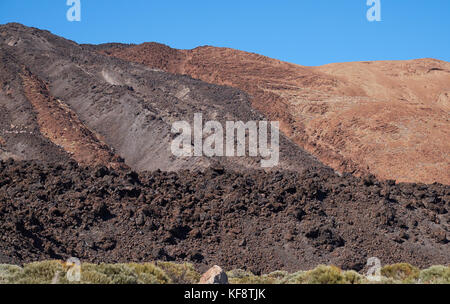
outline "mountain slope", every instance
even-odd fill
[[[368,257],[377,256],[385,263],[408,262],[422,267],[449,263],[449,207],[450,187],[445,185],[397,184],[391,181],[377,181],[372,175],[359,178],[346,173],[341,176],[281,135],[280,165],[272,170],[260,170],[259,158],[176,158],[170,152],[172,122],[180,120],[192,121],[194,113],[202,112],[205,120],[259,120],[267,118],[251,106],[250,97],[239,89],[212,84],[98,53],[105,46],[82,46],[44,31],[13,23],[0,28],[0,263],[20,263],[44,259],[64,259],[74,256],[85,262],[117,262],[165,260],[190,261],[204,268],[214,263],[230,268],[247,268],[259,273],[283,269],[291,271],[332,263],[347,269],[363,270]],[[259,64],[269,59],[251,54],[253,68],[246,77],[263,76],[244,83],[261,85],[261,99],[252,98],[254,104],[273,118],[284,114],[283,128],[293,134],[301,132],[292,117],[295,108],[288,103],[275,107],[281,89],[290,94],[297,92],[282,78],[265,83],[272,72],[289,70],[285,77],[298,70],[298,66],[282,63],[258,71]],[[350,82],[301,68],[302,76],[292,77],[292,85],[300,83],[319,96],[328,89],[348,94],[364,94],[363,90],[355,91]],[[161,65],[168,65],[171,58],[161,55]],[[267,95],[274,97],[272,105],[262,102]],[[320,116],[321,108],[311,106],[310,111]],[[246,65],[230,57],[229,65]],[[196,64],[200,67],[214,64],[206,60]],[[179,53],[162,46],[162,52]],[[274,92],[264,91],[271,84]]]
[[[336,170],[361,174],[372,173],[382,179],[392,179],[403,182],[445,183],[450,185],[450,119],[450,63],[431,59],[391,62],[368,62],[333,64],[320,67],[304,67],[272,59],[259,55],[225,48],[201,47],[191,50],[177,50],[153,42],[140,45],[106,45],[94,47],[101,53],[178,74],[186,74],[210,83],[227,85],[241,89],[250,95],[253,107],[272,119],[281,121],[281,129],[296,143]]]
[[[72,158],[83,164],[102,164],[120,167],[122,158],[126,165],[136,170],[173,170],[208,167],[213,160],[205,157],[180,158],[173,156],[170,150],[172,139],[171,127],[173,122],[183,120],[193,123],[194,113],[203,113],[204,120],[239,121],[264,120],[264,116],[251,108],[247,95],[241,91],[227,87],[213,85],[184,76],[173,75],[121,60],[101,55],[91,49],[43,31],[16,24],[0,26],[0,39],[1,51],[10,68],[0,70],[3,83],[0,106],[11,107],[13,98],[21,97],[17,104],[26,108],[26,114],[35,121],[35,132],[47,140],[46,145],[63,152],[61,158]],[[303,169],[313,166],[325,167],[320,163],[281,134],[280,141],[280,168]],[[5,140],[3,158],[14,156],[19,159],[40,159],[52,161],[55,153],[31,154],[18,157],[13,137],[0,135]],[[214,159],[235,168],[260,167],[259,159],[247,157]],[[7,123],[22,127],[30,122],[20,112],[15,116],[10,116]],[[30,145],[24,140],[21,144],[29,151]]]

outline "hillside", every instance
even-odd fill
[[[18,160],[38,159],[51,162],[72,159],[83,165],[94,165],[101,164],[113,167],[126,166],[138,171],[151,170],[174,170],[207,167],[213,162],[221,162],[237,169],[260,167],[259,159],[247,157],[212,159],[204,157],[179,158],[172,155],[170,148],[174,136],[171,132],[172,123],[181,120],[193,123],[194,113],[203,113],[203,120],[234,121],[256,121],[266,119],[263,115],[252,108],[246,94],[240,90],[206,83],[186,76],[174,75],[110,57],[100,55],[96,52],[48,32],[15,24],[0,25],[0,107],[2,116],[0,134],[0,157],[4,159],[12,157]],[[324,167],[321,163],[281,134],[280,145],[280,168],[299,170],[311,167]]]
[[[281,121],[281,128],[289,138],[324,163],[341,172],[347,172],[363,175],[370,172],[381,179],[392,179],[401,182],[443,183],[450,184],[450,113],[450,63],[432,59],[400,61],[340,63],[317,67],[305,67],[276,60],[255,54],[225,48],[201,47],[191,50],[177,50],[153,42],[140,45],[106,45],[95,47],[101,53],[177,74],[186,74],[206,82],[239,88],[250,95],[253,107],[272,119]]]
[[[450,186],[443,184],[448,177],[446,151],[446,95],[440,95],[439,103],[432,105],[428,89],[408,91],[417,104],[408,103],[391,116],[377,110],[383,96],[381,91],[369,89],[354,79],[368,79],[386,67],[379,64],[358,63],[349,72],[338,65],[315,68],[300,67],[253,54],[207,47],[189,51],[179,51],[155,44],[135,46],[113,44],[97,46],[81,45],[45,31],[16,24],[0,25],[0,263],[21,265],[29,262],[77,257],[84,263],[139,263],[156,261],[191,262],[201,272],[216,264],[230,270],[240,268],[259,274],[278,270],[295,271],[312,269],[320,264],[333,264],[345,270],[365,271],[368,257],[378,257],[383,264],[410,263],[420,268],[450,264],[450,235],[449,218]],[[172,123],[181,120],[192,122],[194,113],[203,113],[204,120],[233,121],[281,119],[280,166],[262,170],[259,157],[176,157],[169,151],[174,135],[171,131]],[[401,167],[418,178],[417,167],[423,166],[423,181],[439,180],[443,183],[398,183],[368,175],[362,164],[363,159],[375,163],[373,168],[386,169],[386,177],[402,175]],[[411,67],[415,72],[404,77],[428,79],[430,88],[439,93],[446,84],[446,63],[426,60],[414,64],[443,66],[427,71]],[[434,151],[433,158],[411,146],[406,150],[399,143],[413,133],[426,138],[416,143]],[[398,138],[399,147],[378,150],[377,145],[393,143],[384,138],[392,133]],[[418,131],[408,125],[397,131],[392,125],[400,122],[417,124]],[[429,116],[418,116],[424,102],[430,102]],[[336,172],[317,158],[336,168],[356,172],[362,176]],[[392,150],[392,164],[379,157]],[[394,109],[392,100],[386,102],[386,109]],[[361,66],[373,66],[361,75]],[[411,158],[398,159],[408,150]],[[400,113],[409,119],[398,120]],[[372,153],[368,144],[376,145]],[[399,92],[408,92],[399,85]]]

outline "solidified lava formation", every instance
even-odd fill
[[[346,269],[363,270],[368,258],[374,256],[387,264],[406,262],[422,267],[449,263],[449,235],[448,230],[450,187],[438,184],[396,184],[391,181],[380,182],[372,176],[359,178],[348,175],[341,177],[328,170],[307,170],[301,173],[288,171],[266,172],[259,170],[233,171],[216,164],[204,170],[169,172],[158,171],[138,173],[128,170],[115,170],[104,167],[88,168],[79,166],[74,162],[67,164],[46,164],[28,161],[16,161],[0,162],[0,263],[19,263],[49,259],[64,259],[72,255],[89,262],[141,262],[159,260],[192,262],[202,269],[206,269],[208,265],[219,264],[228,269],[244,268],[256,273],[266,273],[277,270],[297,271],[311,268],[319,264],[333,264]]]

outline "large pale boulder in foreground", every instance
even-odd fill
[[[211,268],[205,273],[204,273],[200,279],[199,284],[228,284],[228,278],[224,270],[220,267],[216,265]]]

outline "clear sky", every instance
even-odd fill
[[[108,42],[139,43],[153,41],[160,42],[176,48],[192,48],[203,45],[222,46],[248,51],[303,65],[319,65],[334,62],[373,60],[394,60],[430,57],[450,61],[450,0],[381,0],[381,22],[369,22],[366,17],[368,7],[365,0],[223,0],[81,0],[81,22],[68,22],[65,15],[69,7],[64,0],[0,0],[0,24],[14,22],[49,30],[56,34],[80,43],[104,43]]]

